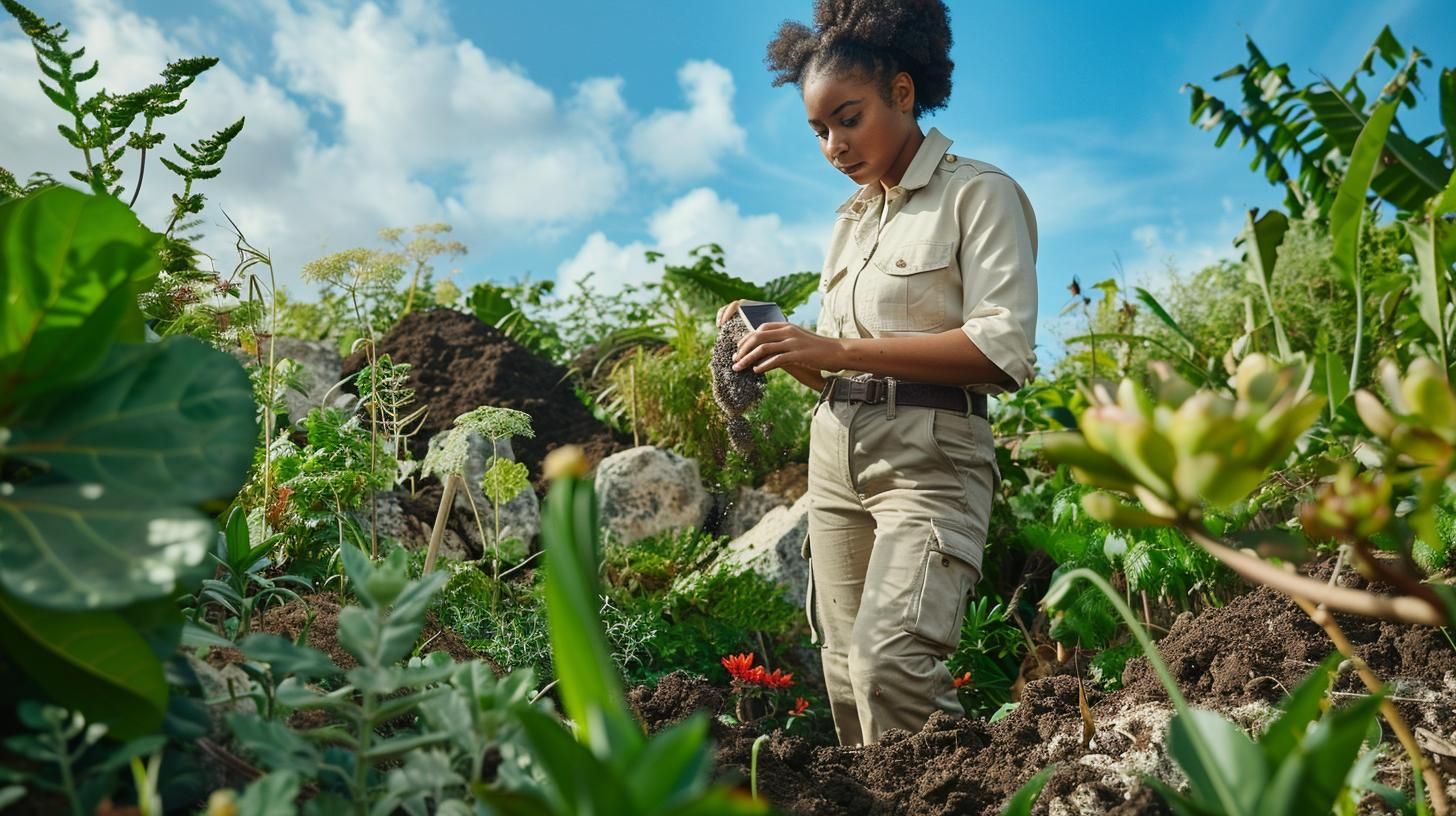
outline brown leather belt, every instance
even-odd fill
[[[893,401],[896,406],[914,406],[934,408],[987,418],[987,395],[971,392],[955,386],[901,381],[890,378],[849,379],[837,377],[829,377],[818,401],[845,401],[879,404]]]

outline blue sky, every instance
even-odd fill
[[[170,130],[188,142],[245,114],[249,123],[208,194],[207,245],[230,268],[220,206],[260,245],[272,250],[279,278],[296,288],[301,264],[321,254],[373,242],[378,227],[451,222],[471,253],[451,265],[459,283],[520,278],[576,280],[590,269],[607,288],[651,276],[641,250],[664,249],[673,260],[704,240],[725,243],[731,272],[756,280],[818,266],[835,208],[854,188],[822,161],[793,87],[772,88],[762,62],[765,45],[782,19],[809,20],[810,2],[492,2],[303,3],[292,0],[192,2],[30,0],[42,16],[66,23],[102,63],[102,81],[120,90],[150,82],[167,59],[207,52],[224,60],[194,88],[194,102]],[[1128,284],[1159,284],[1173,267],[1185,272],[1230,255],[1246,208],[1279,206],[1282,196],[1246,168],[1251,156],[1188,124],[1183,82],[1202,83],[1244,58],[1246,34],[1273,60],[1289,63],[1299,85],[1323,74],[1341,82],[1384,24],[1431,55],[1436,67],[1456,64],[1456,13],[1449,0],[1353,3],[1278,0],[1210,3],[951,3],[956,69],[951,106],[924,121],[955,140],[954,152],[998,164],[1026,186],[1041,221],[1042,345],[1054,355],[1066,326],[1055,321],[1074,273],[1086,284],[1112,275],[1119,258]],[[55,114],[33,84],[37,72],[15,26],[0,22],[0,107],[17,126],[0,128],[0,164],[18,173],[67,170],[75,161],[54,135]],[[157,219],[172,190],[159,172],[142,192],[142,216]],[[1405,123],[1421,136],[1434,130],[1435,71],[1427,72],[1428,116]]]

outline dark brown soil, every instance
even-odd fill
[[[791,502],[797,501],[807,490],[808,472],[808,465],[804,463],[792,462],[766,476],[761,488],[781,495]]]
[[[413,455],[423,459],[430,438],[451,426],[456,416],[482,406],[506,407],[531,414],[535,438],[511,440],[516,459],[526,465],[538,492],[545,492],[540,465],[547,452],[566,443],[582,446],[592,468],[604,457],[630,446],[630,441],[598,421],[576,396],[566,370],[532,353],[498,330],[469,315],[448,308],[408,314],[378,342],[378,354],[388,354],[395,363],[410,363],[409,386],[415,390],[416,402],[405,409],[406,413],[426,404],[428,411],[420,430],[411,440]],[[364,367],[366,357],[360,351],[343,361],[343,372],[346,377]]]
[[[872,747],[815,746],[800,736],[778,732],[762,747],[759,760],[759,791],[787,814],[915,814],[919,816],[998,814],[1008,797],[1033,774],[1050,764],[1057,767],[1032,812],[1045,815],[1054,801],[1060,813],[1164,814],[1171,812],[1148,788],[1125,781],[1144,771],[1176,782],[1171,766],[1151,747],[1161,743],[1169,708],[1166,694],[1143,659],[1130,662],[1123,689],[1108,695],[1086,688],[1096,727],[1090,747],[1082,747],[1077,678],[1061,674],[1027,683],[1019,709],[994,725],[937,713],[918,734],[893,730]],[[1231,714],[1250,704],[1274,704],[1332,650],[1327,638],[1291,601],[1263,588],[1199,616],[1183,615],[1159,645],[1191,704]],[[1347,633],[1377,674],[1395,685],[1401,711],[1412,727],[1422,726],[1448,737],[1456,726],[1456,651],[1439,630],[1339,618]],[[634,689],[631,703],[653,732],[700,708],[717,715],[728,703],[727,691],[685,676],[668,676],[654,689]],[[727,781],[747,780],[754,732],[715,723],[720,776]],[[1336,685],[1339,691],[1359,692],[1358,678],[1343,676]],[[1399,786],[1406,780],[1392,776],[1381,780]]]
[[[323,652],[341,668],[347,670],[356,666],[357,662],[340,644],[337,637],[338,618],[341,608],[337,595],[320,593],[268,609],[254,623],[255,631],[275,634],[293,641],[308,626],[308,645]],[[458,663],[477,659],[485,661],[498,676],[505,673],[489,656],[472,650],[453,630],[441,628],[430,613],[420,636],[421,654],[445,651]],[[313,615],[312,624],[308,623],[311,610]]]

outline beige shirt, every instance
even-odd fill
[[[1033,377],[1036,358],[1033,349],[1037,309],[1036,253],[1037,237],[1035,214],[1023,189],[999,168],[946,152],[952,142],[932,127],[898,185],[886,192],[880,183],[864,186],[840,207],[821,276],[822,306],[816,332],[829,337],[858,338],[935,334],[957,327],[996,365],[1020,387]],[[993,394],[1009,390],[997,384],[970,384],[970,390]],[[824,372],[850,377],[862,372]]]

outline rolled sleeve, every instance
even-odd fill
[[[962,235],[958,259],[962,280],[962,332],[1014,382],[1010,388],[988,383],[974,388],[991,394],[1017,390],[1034,376],[1036,358],[1033,350],[1037,311],[1037,288],[1035,266],[1037,244],[1035,214],[1022,188],[1003,173],[980,171],[958,193],[957,208]]]

